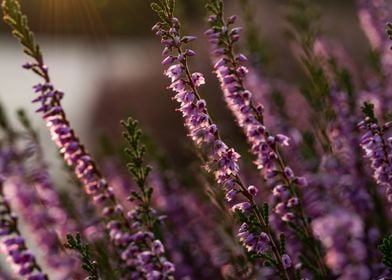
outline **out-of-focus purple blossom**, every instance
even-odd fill
[[[295,175],[291,168],[285,165],[278,151],[279,147],[289,146],[289,138],[282,134],[272,135],[269,131],[264,122],[264,106],[260,104],[255,103],[251,92],[245,88],[244,76],[247,71],[237,71],[245,68],[240,64],[246,60],[244,54],[234,54],[233,45],[236,40],[233,40],[233,34],[238,35],[239,30],[235,28],[231,28],[224,20],[217,16],[214,20],[210,20],[212,27],[206,33],[212,43],[214,50],[224,46],[224,51],[219,55],[214,66],[214,70],[220,82],[224,95],[225,100],[229,108],[235,116],[238,124],[243,129],[248,141],[252,146],[251,152],[257,157],[255,163],[264,176],[269,181],[275,181],[279,177],[288,189],[292,189],[296,185],[301,185],[306,186],[306,179]],[[298,213],[295,211],[295,215],[288,213],[300,206],[299,202],[295,207],[280,207],[280,211],[275,211],[282,219],[291,221],[295,219]],[[280,203],[287,204],[293,192],[291,190],[290,197],[278,197]],[[220,40],[211,40],[217,38]]]
[[[44,273],[42,271],[41,267],[37,264],[36,259],[33,253],[29,251],[26,245],[25,239],[21,235],[17,223],[18,218],[11,211],[10,205],[4,196],[3,187],[10,182],[5,182],[5,179],[2,173],[0,176],[0,207],[1,211],[0,228],[0,237],[1,249],[7,257],[7,261],[18,277],[22,279],[31,280],[35,279],[42,280],[47,280],[48,276]]]
[[[377,105],[374,101],[376,101],[380,107],[380,111],[376,110],[377,113],[384,113],[389,111],[392,103],[392,99],[389,94],[392,88],[392,83],[390,78],[392,74],[392,53],[390,50],[392,43],[387,37],[385,33],[386,24],[392,19],[392,9],[388,0],[358,0],[358,12],[360,23],[369,41],[374,52],[376,52],[379,59],[380,69],[378,69],[381,74],[381,76],[375,79],[371,77],[367,79],[374,84],[379,89],[376,96],[376,92],[372,89],[374,85],[368,82],[369,91],[373,94],[372,98],[377,100],[373,100],[371,101]]]
[[[338,279],[355,279],[350,277],[357,274],[358,279],[369,279],[370,275],[370,270],[367,266],[367,252],[363,241],[365,237],[365,231],[363,223],[360,217],[353,213],[340,209],[338,209],[333,212],[323,217],[316,219],[312,222],[312,228],[315,235],[319,237],[323,245],[326,249],[325,259],[327,264],[338,277]]]
[[[181,279],[187,277],[194,279],[218,279],[227,273],[232,277],[242,277],[246,275],[243,271],[241,274],[231,274],[222,270],[223,267],[230,267],[235,268],[235,264],[231,263],[237,254],[238,248],[231,248],[222,238],[219,226],[216,225],[215,218],[214,209],[195,194],[186,189],[182,188],[174,173],[169,171],[159,172],[154,171],[150,176],[150,183],[154,188],[154,197],[157,207],[167,214],[165,233],[165,243],[174,263],[176,264],[176,271],[175,276]]]

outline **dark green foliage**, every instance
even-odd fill
[[[279,239],[279,250],[280,254],[282,254],[283,255],[286,251],[286,238],[284,234],[280,234]]]
[[[374,110],[374,105],[372,103],[364,102],[363,106],[361,108],[363,114],[368,118],[369,122],[376,123],[377,123],[377,118],[375,117]]]
[[[311,118],[315,128],[317,137],[325,152],[331,152],[331,146],[326,131],[327,123],[336,117],[330,103],[330,87],[325,70],[324,72],[322,61],[314,54],[313,49],[314,43],[317,37],[320,33],[319,22],[320,14],[312,3],[312,1],[306,0],[291,0],[292,11],[286,20],[292,25],[288,33],[302,49],[302,53],[300,60],[308,77],[306,82],[301,89],[301,92],[307,101],[312,110]]]
[[[28,21],[26,16],[21,12],[21,8],[19,2],[16,0],[3,0],[2,7],[4,15],[3,19],[7,24],[11,26],[13,35],[17,38],[24,47],[24,52],[28,55],[36,59],[38,62],[42,62],[42,54],[40,49],[38,45],[35,40],[34,34],[30,29],[28,25]]]
[[[385,265],[387,266],[391,273],[392,273],[392,235],[386,236],[388,237],[383,238],[382,242],[378,247],[383,256],[382,260]]]
[[[144,164],[144,158],[146,150],[146,146],[142,142],[142,132],[138,125],[137,121],[130,118],[128,120],[121,123],[125,129],[123,136],[126,140],[128,144],[127,148],[124,150],[129,159],[127,166],[132,175],[134,179],[141,191],[141,195],[137,192],[131,192],[131,200],[137,200],[143,204],[149,204],[153,190],[150,188],[146,187],[146,181],[147,177],[151,170],[151,167]]]
[[[123,133],[123,136],[127,142],[128,146],[125,150],[126,155],[129,157],[128,168],[134,177],[135,181],[141,189],[143,191],[146,181],[148,175],[152,168],[144,164],[144,159],[146,148],[141,139],[142,137],[142,132],[138,125],[137,121],[130,118],[126,121],[122,121],[121,123],[125,130]]]
[[[208,10],[212,13],[218,15],[216,16],[221,17],[223,13],[224,5],[222,0],[210,0],[206,5],[207,10]]]
[[[171,19],[173,16],[174,11],[175,7],[175,0],[160,0],[157,2],[153,2],[151,5],[152,10],[157,13],[157,14],[161,19],[164,22],[170,25],[171,25]]]
[[[241,8],[243,13],[244,21],[244,29],[245,35],[246,45],[251,55],[251,59],[257,66],[261,66],[264,68],[269,64],[270,60],[265,43],[259,36],[259,29],[255,21],[256,18],[254,5],[248,0],[240,0]]]
[[[392,23],[388,23],[387,26],[387,31],[386,29],[387,33],[387,34],[390,40],[392,40]]]
[[[7,116],[4,108],[2,104],[0,102],[0,128],[4,129],[5,130],[9,130],[9,124]]]
[[[261,207],[260,211],[263,217],[263,219],[266,225],[268,226],[269,224],[269,207],[268,203],[263,203],[262,207]]]
[[[76,252],[80,255],[80,257],[82,264],[81,266],[84,271],[89,275],[88,279],[92,280],[96,280],[99,279],[99,276],[97,268],[96,263],[92,258],[88,245],[86,245],[82,244],[80,235],[78,232],[75,236],[75,237],[70,234],[67,235],[67,243],[63,245],[68,249],[72,250]]]
[[[142,131],[139,127],[138,121],[130,118],[126,121],[120,122],[125,129],[123,136],[127,142],[127,148],[124,150],[129,160],[127,165],[129,170],[133,176],[134,180],[138,186],[140,191],[132,191],[128,199],[137,203],[139,207],[140,217],[143,221],[143,224],[147,226],[149,230],[153,231],[157,235],[159,234],[158,221],[157,217],[153,215],[150,206],[151,198],[153,193],[153,189],[147,185],[147,178],[151,170],[151,167],[144,163],[144,159],[146,151],[146,147],[143,142]]]

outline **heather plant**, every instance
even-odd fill
[[[118,279],[153,280],[176,279],[327,279],[351,280],[386,279],[392,276],[391,204],[392,200],[391,72],[392,42],[392,7],[384,0],[357,0],[359,23],[370,43],[368,65],[359,68],[343,45],[326,35],[321,25],[323,13],[310,0],[292,0],[287,7],[285,40],[288,54],[289,46],[303,70],[303,79],[296,84],[270,72],[274,59],[268,51],[268,40],[260,35],[255,5],[263,7],[263,3],[255,0],[224,1],[220,0],[203,1],[206,16],[203,40],[209,43],[208,59],[212,64],[204,67],[214,74],[209,83],[201,70],[201,52],[195,50],[197,41],[177,10],[183,1],[159,0],[150,4],[160,21],[151,28],[161,42],[163,74],[170,82],[168,86],[191,144],[186,153],[194,159],[184,168],[170,164],[173,154],[167,153],[163,156],[151,149],[151,142],[160,149],[160,137],[148,140],[137,120],[130,118],[121,122],[123,146],[106,154],[98,161],[94,160],[72,127],[62,103],[65,94],[54,86],[42,51],[17,0],[2,0],[3,17],[31,61],[22,66],[42,80],[33,87],[35,94],[33,101],[46,126],[64,164],[68,181],[52,175],[38,131],[23,109],[17,112],[17,124],[0,105],[0,242],[4,259],[10,269],[0,270],[0,279],[27,279]],[[215,83],[214,94],[222,98],[242,143],[237,142],[228,133],[209,100],[207,85]],[[226,16],[226,2],[240,9],[240,14]]]

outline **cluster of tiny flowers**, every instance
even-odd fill
[[[372,201],[366,189],[368,182],[359,177],[362,166],[358,164],[358,147],[359,143],[357,129],[357,116],[355,113],[355,105],[350,103],[350,95],[344,90],[336,90],[337,78],[328,61],[335,60],[339,68],[345,69],[349,67],[349,63],[345,53],[339,47],[332,44],[324,39],[317,39],[314,44],[313,51],[315,55],[320,61],[330,85],[330,94],[329,98],[331,107],[335,114],[335,119],[328,124],[327,133],[334,155],[324,155],[322,161],[327,172],[333,172],[337,176],[325,176],[333,185],[330,184],[329,190],[337,190],[341,203],[364,215],[369,214],[369,210],[373,209]]]
[[[366,264],[367,255],[366,248],[363,242],[364,236],[364,226],[360,217],[352,213],[342,209],[340,209],[323,217],[315,219],[312,223],[312,228],[315,234],[320,240],[326,249],[326,253],[325,257],[326,263],[336,275],[339,275],[338,279],[352,279],[365,280],[370,278],[370,271]]]
[[[171,26],[166,29],[162,23],[157,23],[153,28],[157,35],[162,37],[162,43],[165,47],[163,53],[166,57],[171,50],[178,50],[178,56],[169,55],[163,60],[162,64],[166,66],[172,64],[165,72],[165,75],[171,79],[172,84],[168,87],[173,90],[176,94],[174,98],[180,105],[179,111],[182,113],[189,135],[197,146],[207,149],[208,156],[208,169],[213,170],[218,183],[223,185],[226,193],[226,198],[230,203],[242,190],[238,189],[237,179],[239,168],[238,164],[239,154],[232,148],[230,148],[220,139],[217,126],[211,120],[206,107],[206,100],[200,99],[196,89],[205,83],[205,79],[201,73],[195,73],[191,74],[187,68],[186,62],[189,57],[195,55],[194,51],[189,49],[182,51],[182,44],[193,41],[196,37],[188,36],[180,37],[179,32],[180,24],[177,18],[172,18]],[[255,250],[256,253],[261,253],[269,248],[269,239],[261,238],[266,234],[262,232],[256,235],[247,232],[247,227],[241,227],[239,234],[244,236],[244,230],[249,236],[249,238],[241,238],[248,250]],[[249,214],[253,207],[249,201],[238,203],[232,207],[232,211],[239,211],[245,214]],[[250,186],[246,191],[252,196],[256,195],[257,190],[254,186]]]
[[[228,258],[229,257],[221,237],[217,232],[213,217],[210,214],[213,209],[205,202],[187,188],[180,184],[174,172],[169,170],[158,172],[153,172],[150,176],[150,185],[154,185],[154,200],[158,208],[167,215],[166,223],[168,227],[168,232],[166,240],[165,238],[166,247],[176,265],[176,277],[181,279],[187,277],[194,279],[214,279],[219,278],[221,274],[220,269],[226,265],[230,265]],[[184,250],[184,248],[190,248],[190,250]]]
[[[139,231],[129,236],[128,242],[129,244],[126,249],[122,252],[121,257],[124,261],[127,261],[128,268],[132,266],[133,270],[130,274],[130,279],[145,279],[154,280],[173,279],[172,275],[175,271],[175,267],[171,262],[167,261],[164,255],[165,252],[164,247],[160,240],[155,239],[153,233],[146,231]]]
[[[25,240],[21,235],[18,229],[17,222],[17,218],[11,211],[10,205],[3,195],[4,178],[0,178],[0,186],[1,190],[0,201],[0,235],[1,249],[7,257],[7,260],[13,269],[21,279],[30,280],[46,280],[48,279],[47,275],[42,272],[40,266],[37,264],[35,256],[28,250]]]
[[[50,268],[57,272],[62,279],[66,279],[71,276],[68,274],[75,272],[75,260],[68,255],[64,255],[61,249],[62,245],[59,236],[55,230],[57,226],[56,221],[57,215],[62,213],[52,212],[45,207],[33,188],[34,186],[25,184],[16,178],[13,178],[12,181],[15,188],[15,196],[17,204],[16,209],[27,223],[31,229],[32,234],[39,247],[44,254],[45,261]]]
[[[148,243],[148,234],[135,235],[130,232],[131,228],[130,224],[124,214],[123,206],[117,203],[112,189],[97,169],[92,159],[78,139],[69,124],[60,103],[63,93],[54,88],[47,77],[46,83],[34,86],[35,91],[39,96],[32,101],[41,104],[37,112],[41,112],[54,142],[55,142],[68,165],[73,167],[75,174],[85,188],[85,192],[90,195],[95,203],[102,206],[102,215],[108,219],[106,226],[110,238],[115,246],[120,250],[121,258],[129,269],[134,270],[139,268],[135,266],[135,258],[139,258],[135,252],[142,253],[135,244],[135,240],[146,238],[145,243]],[[172,272],[172,265],[166,261],[167,267],[163,266],[160,267],[161,271],[155,270],[151,270],[150,264],[146,264],[144,272],[148,273],[148,279],[159,279],[164,275],[170,275]],[[38,69],[48,77],[47,71],[47,67],[40,64],[26,64],[23,68],[30,69]],[[130,279],[138,279],[138,274],[132,273]],[[159,272],[159,276],[154,276]]]
[[[379,61],[381,73],[381,77],[375,80],[371,77],[369,80],[369,87],[372,94],[372,99],[375,99],[379,104],[381,112],[388,112],[392,104],[392,98],[389,96],[392,89],[392,84],[391,79],[385,79],[392,75],[392,53],[390,49],[392,45],[391,41],[385,35],[385,26],[392,17],[392,9],[388,0],[358,0],[358,6],[359,8],[358,13],[361,26],[371,45],[372,49],[378,53],[380,61]]]
[[[387,197],[388,201],[392,204],[392,152],[392,137],[386,137],[386,133],[388,129],[392,124],[389,122],[381,126],[375,121],[372,120],[367,116],[364,121],[362,121],[358,124],[359,128],[366,131],[361,137],[360,144],[365,153],[365,157],[370,160],[373,171],[373,177],[380,186],[386,187]]]
[[[232,50],[234,42],[239,39],[240,28],[229,28],[235,21],[235,16],[228,17],[227,24],[215,14],[209,17],[212,28],[206,31],[209,41],[214,45],[213,54],[219,58],[214,66],[214,70],[221,84],[225,99],[230,109],[235,116],[240,127],[242,127],[247,138],[252,147],[251,151],[257,158],[255,162],[258,168],[263,170],[263,174],[266,179],[270,181],[276,181],[281,174],[284,184],[276,184],[273,193],[279,202],[275,208],[275,212],[280,216],[282,220],[287,222],[292,221],[296,218],[292,209],[299,205],[299,198],[290,194],[290,185],[295,184],[303,186],[307,186],[307,180],[303,177],[297,177],[290,167],[283,165],[279,158],[277,150],[279,146],[289,146],[289,138],[283,134],[271,135],[268,131],[264,124],[263,115],[263,105],[253,103],[251,92],[245,88],[243,81],[248,70],[240,64],[248,59],[242,54],[234,55]]]

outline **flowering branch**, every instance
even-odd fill
[[[214,174],[217,182],[223,186],[226,192],[226,197],[229,202],[235,199],[239,199],[238,194],[242,194],[243,201],[232,206],[232,211],[239,215],[243,223],[239,230],[238,236],[248,251],[256,256],[263,258],[278,271],[282,279],[289,279],[288,269],[291,265],[291,259],[285,252],[284,248],[280,250],[276,239],[269,225],[268,218],[268,206],[260,208],[256,205],[254,197],[257,193],[257,188],[245,185],[239,175],[238,160],[240,156],[233,148],[229,148],[222,140],[217,128],[208,112],[206,101],[201,98],[198,88],[206,82],[203,75],[197,72],[191,73],[188,63],[189,58],[196,54],[192,49],[183,49],[186,44],[195,40],[194,36],[181,36],[179,20],[174,17],[174,1],[160,1],[160,4],[152,3],[152,9],[158,14],[162,21],[156,24],[152,30],[161,38],[161,42],[165,47],[162,54],[167,57],[162,61],[162,65],[172,65],[165,71],[165,75],[171,79],[170,88],[177,94],[173,97],[180,105],[179,111],[181,112],[190,136],[194,142],[206,155],[206,169]]]
[[[359,128],[366,131],[361,137],[360,144],[365,153],[364,157],[370,160],[373,171],[373,177],[380,186],[386,187],[387,198],[388,202],[392,203],[392,182],[391,184],[392,176],[392,137],[387,138],[387,132],[392,125],[392,122],[385,123],[384,125],[380,125],[374,113],[374,108],[373,104],[367,103],[365,102],[362,109],[365,119],[358,124]]]
[[[230,28],[235,21],[236,17],[232,16],[225,20],[223,9],[223,2],[219,0],[213,0],[206,6],[212,14],[209,18],[211,27],[206,33],[209,38],[210,43],[214,46],[213,53],[218,59],[214,66],[214,71],[219,79],[227,105],[236,118],[238,124],[243,129],[248,141],[252,146],[251,152],[257,157],[255,163],[263,172],[264,178],[268,181],[273,181],[276,187],[274,191],[280,201],[275,207],[275,213],[279,215],[283,221],[288,223],[293,227],[300,238],[304,239],[312,245],[304,247],[304,255],[309,248],[312,253],[309,260],[316,260],[320,275],[326,275],[326,269],[321,257],[317,242],[309,225],[309,218],[305,215],[300,196],[298,186],[307,186],[306,178],[296,176],[290,167],[286,165],[284,160],[279,151],[279,146],[289,146],[289,138],[283,134],[272,135],[265,126],[263,112],[263,106],[254,102],[251,92],[245,88],[244,78],[248,71],[242,64],[246,59],[245,55],[236,53],[234,49],[235,42],[239,40],[241,28]],[[280,180],[282,184],[277,184]]]
[[[132,221],[131,228],[138,232],[133,236],[137,237],[132,240],[129,249],[122,254],[132,256],[135,260],[134,266],[148,279],[173,279],[173,274],[175,270],[175,266],[164,257],[165,249],[161,241],[155,238],[154,231],[157,230],[158,219],[155,215],[156,211],[150,207],[151,198],[154,189],[146,185],[147,178],[152,168],[144,164],[144,159],[146,148],[142,141],[142,132],[138,125],[137,121],[130,118],[126,121],[123,121],[122,124],[125,129],[123,135],[128,143],[128,147],[124,150],[129,158],[128,168],[132,174],[135,181],[139,188],[139,192],[133,191],[128,199],[136,203],[136,207],[127,214],[128,218]],[[131,277],[138,277],[138,270]]]
[[[28,249],[26,245],[25,240],[22,236],[18,228],[17,222],[17,218],[11,211],[10,205],[4,196],[4,188],[5,178],[0,174],[0,207],[1,211],[0,218],[0,235],[2,248],[8,256],[8,260],[12,267],[16,270],[18,275],[24,279],[29,280],[49,280],[48,276],[44,273],[43,273],[41,268],[37,262],[35,257]]]
[[[107,220],[107,228],[111,240],[120,254],[127,273],[131,273],[135,269],[131,261],[126,258],[130,255],[121,253],[129,249],[132,239],[129,233],[131,226],[123,211],[123,206],[117,202],[112,189],[100,172],[91,157],[82,144],[71,127],[61,104],[61,100],[64,94],[55,88],[51,82],[47,67],[44,63],[42,54],[28,25],[26,16],[22,14],[20,5],[17,0],[4,0],[2,4],[5,22],[10,25],[16,38],[18,38],[24,48],[25,53],[35,60],[34,62],[25,64],[24,68],[31,70],[43,78],[44,82],[34,86],[35,91],[38,95],[32,102],[41,104],[37,111],[42,114],[53,140],[58,147],[64,159],[69,166],[73,168],[75,174],[84,187],[86,192],[96,204],[101,206],[102,214]]]

